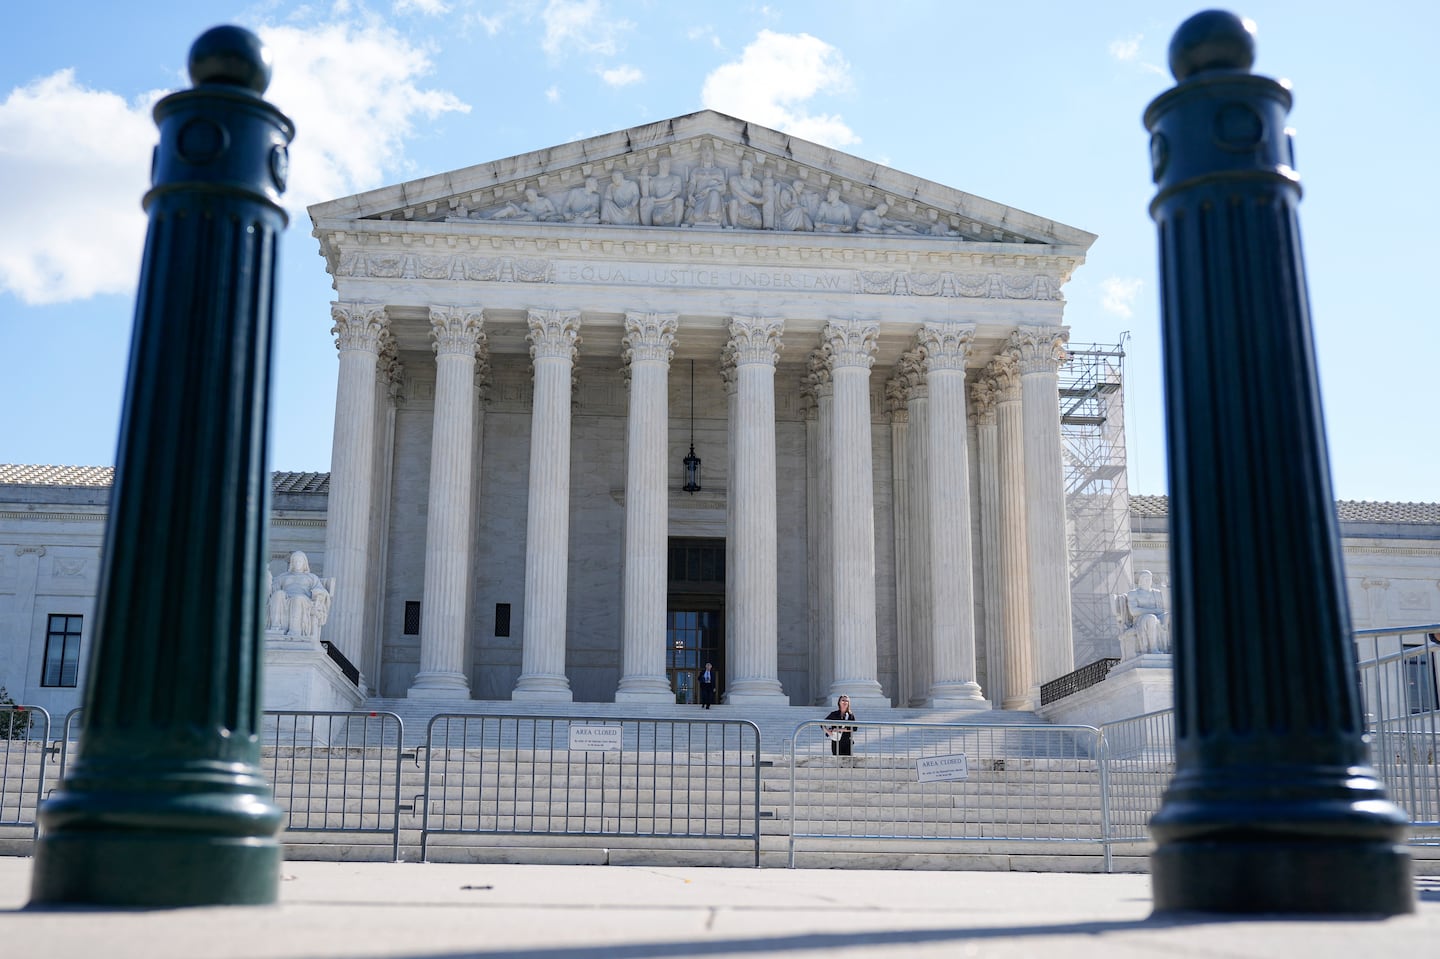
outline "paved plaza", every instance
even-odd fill
[[[279,906],[140,911],[97,910],[27,911],[31,859],[0,857],[0,929],[9,953],[58,959],[103,955],[110,959],[301,959],[307,957],[395,957],[399,959],[566,959],[667,959],[671,957],[980,957],[1089,956],[1119,959],[1150,957],[1347,957],[1431,955],[1440,936],[1440,879],[1416,879],[1418,913],[1386,920],[1191,918],[1152,919],[1149,876],[956,872],[294,862],[285,864]],[[136,875],[136,882],[164,881],[163,877]]]

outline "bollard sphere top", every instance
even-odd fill
[[[1200,72],[1212,70],[1235,70],[1248,72],[1255,59],[1254,23],[1227,11],[1207,10],[1189,17],[1176,31],[1169,46],[1169,66],[1176,80],[1182,82]]]
[[[267,89],[271,76],[271,59],[269,51],[255,34],[241,27],[225,25],[209,29],[196,40],[190,51],[188,69],[193,84],[222,84],[242,87],[259,94]]]

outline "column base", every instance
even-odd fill
[[[454,672],[430,671],[417,674],[407,692],[407,698],[416,699],[470,699],[470,691],[467,679],[462,673]]]
[[[1002,701],[1001,708],[1005,710],[1024,711],[1034,711],[1037,707],[1038,700],[1029,698],[1016,698]]]
[[[726,690],[722,701],[728,705],[753,705],[764,706],[789,705],[789,700],[778,680],[774,679],[746,679],[732,682]]]
[[[1388,916],[1412,913],[1415,909],[1410,853],[1403,846],[1386,842],[1318,841],[1302,842],[1186,841],[1162,845],[1151,857],[1152,890],[1155,913],[1221,913],[1318,914]]]
[[[675,704],[675,694],[669,683],[664,677],[650,676],[633,676],[622,678],[617,688],[615,702],[658,704]]]
[[[893,705],[878,682],[873,680],[839,680],[832,683],[830,689],[829,704],[833,710],[840,694],[850,697],[852,711],[859,713],[863,711],[890,710]]]
[[[979,711],[991,709],[991,703],[984,698],[980,685],[973,682],[948,682],[933,684],[925,704],[928,708],[974,710]]]
[[[517,680],[517,684],[512,693],[512,701],[543,702],[573,702],[573,694],[564,675],[540,675],[523,675]]]

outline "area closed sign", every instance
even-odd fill
[[[622,739],[623,727],[618,725],[586,724],[570,724],[568,747],[570,751],[597,751],[606,752],[613,751],[618,752],[622,750]]]
[[[945,756],[923,757],[917,760],[917,778],[919,782],[958,780],[968,779],[968,762],[965,754],[954,754]]]

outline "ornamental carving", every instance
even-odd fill
[[[986,375],[993,385],[996,395],[996,403],[1004,403],[1020,400],[1020,374],[1018,360],[1013,354],[1003,352],[994,358],[986,368]]]
[[[528,338],[532,361],[544,358],[562,358],[573,362],[579,343],[580,313],[576,311],[552,310],[532,310],[527,315],[529,329]]]
[[[446,355],[474,356],[479,346],[485,339],[483,328],[483,310],[479,308],[430,306],[429,315],[431,327],[432,348],[437,356]]]
[[[779,318],[746,316],[733,316],[729,325],[729,345],[733,349],[735,366],[764,363],[774,366],[778,361],[778,356],[782,346],[783,320]]]
[[[998,393],[994,379],[987,376],[980,376],[972,385],[968,412],[971,421],[978,425],[990,425],[995,423]]]
[[[333,324],[330,332],[336,337],[336,345],[338,351],[361,350],[378,354],[381,348],[382,337],[388,330],[388,318],[383,304],[365,303],[335,302],[331,306]]]
[[[367,278],[402,279],[457,280],[499,282],[553,283],[554,264],[551,259],[542,257],[488,256],[461,254],[376,253],[365,250],[351,250],[342,255],[335,275]]]
[[[1059,366],[1069,358],[1066,346],[1069,334],[1068,329],[1052,327],[1021,327],[1012,333],[1006,352],[1016,357],[1022,375],[1041,373],[1057,373]]]
[[[975,331],[974,325],[961,325],[926,323],[917,334],[917,346],[921,356],[923,367],[927,375],[939,371],[957,371],[964,373]]]
[[[622,343],[623,348],[622,357],[627,366],[632,363],[643,361],[658,361],[668,364],[673,356],[673,344],[678,325],[677,313],[663,313],[627,312],[625,319],[625,333]]]
[[[900,355],[891,378],[886,385],[887,398],[890,398],[894,409],[905,407],[914,399],[923,398],[927,395],[927,391],[922,368],[922,357],[919,351],[912,350]]]
[[[845,368],[860,368],[868,371],[874,363],[875,351],[878,344],[879,322],[872,320],[844,320],[830,319],[821,334],[822,342],[827,348],[830,371]]]
[[[963,242],[960,218],[941,209],[890,196],[866,184],[831,178],[829,174],[747,150],[727,150],[722,158],[713,143],[705,140],[697,149],[643,157],[636,153],[606,163],[603,172],[588,164],[556,176],[550,174],[496,187],[492,193],[452,199],[444,213],[433,203],[423,217],[416,208],[402,211],[407,219],[475,220],[590,225],[594,224],[676,228],[840,233],[947,238]],[[1024,237],[965,220],[975,239],[983,228],[997,242],[1026,242]]]

